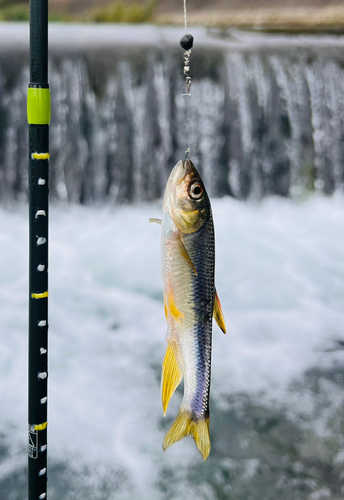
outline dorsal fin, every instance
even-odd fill
[[[226,334],[226,330],[225,321],[222,310],[221,304],[215,288],[215,293],[214,306],[213,315],[216,322],[221,330]]]

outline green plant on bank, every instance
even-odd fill
[[[64,13],[50,12],[49,15],[49,22],[72,22],[73,20],[73,19],[68,13]]]
[[[16,22],[25,21],[29,21],[29,5],[30,4],[7,0],[0,1],[0,21],[12,21]],[[66,13],[59,13],[53,12],[49,14],[49,22],[67,22],[72,20],[71,16]]]
[[[97,22],[130,23],[141,23],[150,21],[154,15],[157,5],[157,0],[152,0],[147,3],[135,3],[125,4],[120,1],[103,8],[99,8],[91,14],[91,21]]]
[[[3,6],[0,3],[0,21],[28,21],[29,19],[29,6],[28,4],[22,5],[14,5],[1,7]]]

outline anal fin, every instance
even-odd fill
[[[180,383],[182,379],[182,375],[180,370],[178,364],[176,357],[171,344],[168,344],[164,360],[162,369],[161,390],[163,410],[165,416],[168,404],[171,397],[174,392]]]
[[[226,329],[224,316],[222,310],[221,304],[218,296],[216,290],[215,291],[214,307],[213,314],[214,318],[220,329],[226,334]]]

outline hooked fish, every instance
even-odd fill
[[[162,368],[161,391],[164,417],[171,397],[184,377],[184,395],[178,415],[166,435],[163,444],[163,450],[187,436],[192,436],[205,461],[210,453],[209,418],[209,398],[211,374],[212,316],[225,334],[225,322],[214,284],[215,256],[214,229],[210,201],[201,178],[194,165],[188,158],[178,162],[173,169],[168,180],[163,201],[163,219],[149,219],[162,225],[161,247],[165,313],[168,326],[166,339],[168,344]]]

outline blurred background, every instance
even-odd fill
[[[113,2],[78,0],[50,0],[49,77],[52,99],[50,138],[51,160],[49,370],[48,495],[51,500],[190,500],[306,500],[344,500],[343,308],[344,200],[344,3],[333,1],[216,1],[187,0],[189,29],[195,40],[191,56],[192,95],[187,116],[182,51],[178,43],[183,34],[183,1]],[[163,419],[160,396],[160,372],[166,346],[160,261],[160,227],[148,223],[149,217],[161,217],[161,197],[170,171],[186,151],[188,134],[191,142],[191,157],[202,176],[212,202],[216,236],[216,284],[227,323],[226,337],[214,324],[210,430],[213,450],[205,464],[191,439],[186,439],[164,452],[161,447],[164,435],[178,412],[183,388],[177,390]],[[28,3],[0,1],[0,423],[0,500],[26,499],[27,433],[28,181],[26,98],[29,75]]]

